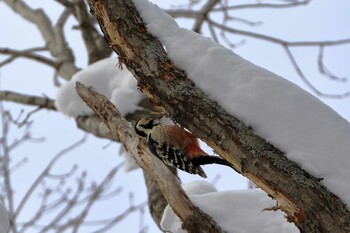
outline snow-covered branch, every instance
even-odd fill
[[[328,93],[319,89],[311,77],[306,76],[299,62],[293,55],[291,49],[297,47],[315,47],[320,50],[319,57],[323,58],[323,48],[333,49],[336,46],[348,46],[350,43],[350,39],[348,38],[337,40],[315,40],[305,41],[301,40],[291,41],[273,36],[265,33],[258,33],[251,30],[243,30],[230,22],[238,22],[253,27],[263,25],[261,21],[256,22],[243,18],[237,17],[237,12],[241,10],[262,9],[283,9],[295,7],[305,6],[309,4],[311,0],[303,1],[286,1],[278,4],[270,3],[233,4],[228,1],[209,1],[200,9],[171,9],[167,10],[168,14],[175,18],[189,18],[194,20],[193,31],[200,32],[204,25],[208,26],[212,39],[217,42],[221,41],[233,49],[243,44],[247,41],[244,39],[239,42],[232,42],[230,38],[236,38],[238,35],[250,39],[255,39],[281,46],[289,59],[291,65],[304,83],[317,95],[323,97],[340,99],[349,97],[349,92],[333,94]],[[321,76],[329,77],[333,81],[344,81],[345,79],[334,74],[318,59],[318,69]],[[220,32],[220,40],[217,35]]]
[[[110,46],[119,54],[121,60],[136,77],[140,88],[154,104],[161,106],[179,123],[208,143],[215,151],[234,165],[238,171],[247,177],[277,200],[277,207],[286,212],[289,221],[293,221],[302,232],[345,232],[349,230],[350,222],[350,215],[343,202],[331,192],[316,178],[304,170],[297,164],[287,158],[285,153],[258,135],[254,129],[236,117],[243,118],[242,113],[238,112],[237,116],[224,110],[217,102],[220,98],[213,100],[203,93],[197,86],[205,87],[208,92],[211,86],[202,84],[209,80],[208,75],[212,74],[212,78],[218,75],[213,73],[215,68],[219,69],[228,68],[227,77],[232,79],[222,80],[222,90],[215,93],[228,94],[235,87],[240,95],[227,99],[221,98],[221,104],[233,101],[244,101],[250,99],[239,88],[245,88],[244,83],[249,81],[243,78],[245,69],[255,70],[248,74],[253,79],[251,84],[260,80],[256,75],[279,82],[274,75],[254,66],[228,51],[214,45],[206,39],[200,39],[193,34],[177,28],[176,23],[170,20],[158,9],[138,1],[139,7],[149,23],[146,28],[136,9],[131,1],[116,1],[90,0],[89,5],[97,18]],[[177,61],[171,61],[159,40],[148,33],[147,29],[157,33],[163,33],[160,38],[165,44],[167,51],[183,52],[188,56],[192,53],[185,53],[190,48],[189,41],[193,42],[192,46],[206,44],[205,49],[198,47],[198,57],[187,60],[183,57],[173,56]],[[213,67],[204,60],[200,59],[209,56],[223,56],[222,64],[216,63],[217,67]],[[195,85],[178,66],[192,67],[190,78],[202,76]],[[247,109],[247,103],[233,107],[236,113],[238,108],[248,112],[254,109]],[[238,85],[230,86],[228,80],[232,80],[233,76],[242,82]],[[254,114],[256,122],[246,119],[251,124],[259,122],[259,114]],[[237,63],[225,63],[230,59]],[[285,85],[291,87],[286,83],[281,83],[280,88]],[[313,98],[306,97],[309,101],[314,102]],[[212,81],[219,85],[220,80]],[[195,64],[196,60],[204,63]],[[172,35],[164,34],[171,31]],[[262,124],[258,127],[267,127]],[[226,93],[225,88],[230,88]],[[255,91],[248,88],[247,91]]]

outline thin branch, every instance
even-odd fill
[[[208,2],[202,7],[201,12],[196,18],[195,21],[193,28],[193,31],[200,33],[200,32],[202,25],[206,19],[209,13],[220,0],[208,0]]]
[[[9,101],[21,104],[36,106],[42,108],[52,110],[57,110],[56,108],[53,100],[46,97],[35,96],[22,94],[10,91],[0,91],[0,101]]]
[[[135,206],[131,206],[122,213],[119,215],[111,219],[105,220],[99,220],[91,222],[92,221],[84,223],[89,225],[98,223],[104,225],[103,227],[97,230],[92,232],[93,233],[103,233],[109,230],[118,223],[124,219],[130,214],[143,208],[146,204],[146,202],[144,202],[140,204]]]
[[[71,211],[77,202],[84,188],[85,183],[86,173],[83,173],[79,179],[77,180],[78,186],[76,191],[72,198],[69,200],[67,202],[65,206],[55,217],[51,222],[47,223],[45,227],[42,229],[41,229],[40,233],[42,233],[46,232],[51,229],[68,213]],[[64,227],[65,227],[65,225],[61,226]]]
[[[1,63],[1,66],[7,64],[15,59],[20,57],[29,59],[34,60],[39,62],[50,66],[56,69],[59,68],[60,64],[60,63],[53,60],[45,57],[41,55],[35,54],[34,53],[27,50],[23,50],[23,51],[7,48],[0,48],[0,54],[12,55],[11,56],[11,57]]]
[[[315,87],[312,84],[306,77],[302,71],[293,55],[288,47],[289,46],[283,46],[293,66],[298,74],[306,84],[309,88],[317,94],[324,97],[331,98],[339,99],[340,98],[345,98],[350,96],[350,92],[346,92],[341,94],[327,94],[320,91]]]
[[[47,51],[47,47],[36,47],[28,49],[27,49],[20,51],[23,53],[30,53],[43,51]],[[7,64],[8,64],[13,61],[17,58],[21,57],[17,55],[13,55],[11,56],[10,57],[6,59],[1,62],[0,63],[0,67],[5,66]]]
[[[208,22],[212,24],[214,26],[220,29],[231,33],[249,37],[252,38],[263,40],[269,42],[278,44],[282,45],[286,45],[290,47],[307,46],[337,46],[346,44],[350,44],[350,38],[348,39],[335,40],[313,41],[294,41],[296,42],[284,40],[279,38],[254,32],[237,29],[218,23],[212,19],[208,18]]]
[[[22,127],[22,126],[27,124],[28,123],[31,116],[35,113],[41,110],[41,107],[38,107],[33,110],[27,113],[25,118],[23,120],[14,122],[18,127]]]
[[[299,76],[311,90],[320,96],[330,98],[337,98],[335,99],[350,97],[350,92],[346,92],[341,94],[327,94],[320,91],[308,80],[297,63],[296,59],[295,59],[290,50],[290,47],[309,46],[320,47],[320,50],[318,60],[319,68],[321,73],[331,77],[334,79],[339,78],[330,73],[323,63],[323,49],[326,47],[337,46],[346,44],[350,44],[350,39],[346,39],[330,41],[298,41],[296,42],[288,41],[278,38],[266,35],[253,32],[236,29],[227,26],[223,24],[220,24],[208,18],[208,22],[214,26],[222,30],[222,35],[225,39],[225,32],[229,32],[234,34],[238,34],[243,36],[247,36],[256,39],[258,39],[277,44],[281,45],[284,49],[294,68]]]
[[[89,196],[88,201],[85,207],[79,215],[74,220],[70,221],[75,224],[72,230],[72,233],[77,233],[82,224],[81,224],[87,216],[87,215],[89,211],[92,207],[95,202],[100,198],[107,185],[111,182],[119,170],[121,166],[122,165],[118,165],[109,172],[105,178],[95,189]]]
[[[339,77],[335,75],[328,69],[324,63],[324,46],[320,46],[319,51],[318,60],[318,64],[319,72],[329,78],[335,81],[346,82],[347,80],[347,78],[343,77]]]
[[[27,202],[34,191],[37,187],[39,185],[49,172],[55,163],[61,158],[65,155],[78,147],[83,144],[86,140],[86,134],[83,138],[71,145],[61,151],[57,154],[53,158],[42,172],[31,185],[23,197],[14,214],[14,219],[19,216],[20,213],[24,206]]]
[[[240,23],[245,24],[249,26],[256,27],[254,26],[259,26],[263,24],[263,22],[261,21],[254,22],[249,20],[237,17],[228,16],[230,17],[226,20],[230,20],[235,21]]]
[[[41,200],[41,203],[39,207],[36,212],[36,213],[31,219],[24,223],[20,231],[20,233],[24,233],[26,230],[27,229],[32,226],[42,217],[45,212],[46,207],[48,198],[49,197],[51,193],[50,190],[45,190],[45,191]]]
[[[0,167],[1,165],[2,174],[4,182],[4,187],[6,191],[7,197],[8,209],[9,213],[10,227],[14,233],[17,233],[17,226],[15,218],[15,211],[14,202],[13,187],[11,179],[10,168],[10,151],[8,147],[8,138],[7,138],[9,133],[10,121],[9,113],[4,110],[3,105],[4,104],[0,103],[0,109],[2,129],[2,136],[1,140],[2,152]]]
[[[218,36],[217,38],[216,32],[213,26],[209,23],[208,22],[208,27],[210,31],[211,35],[211,36],[216,43],[219,43]]]
[[[60,65],[57,69],[60,75],[67,80],[69,80],[73,74],[79,70],[75,65],[71,50],[65,40],[62,40],[62,36],[57,34],[54,29],[51,21],[49,17],[45,13],[42,9],[33,9],[22,0],[3,0],[13,11],[20,15],[29,22],[33,23],[37,27],[46,43],[47,47],[53,57],[54,56],[59,62],[60,60]]]
[[[58,179],[60,180],[65,179],[72,176],[77,170],[78,166],[75,164],[68,172],[60,174],[53,174],[49,172],[48,171],[47,178],[54,179]]]
[[[266,8],[274,9],[289,8],[301,6],[309,4],[312,1],[310,0],[306,0],[304,1],[295,1],[291,3],[281,4],[260,3],[252,4],[246,4],[230,6],[225,6],[213,9],[213,11],[233,10],[252,9],[268,9]]]
[[[274,4],[264,3],[250,4],[246,4],[231,6],[224,6],[213,8],[212,7],[211,12],[219,12],[232,10],[251,9],[265,9],[270,8],[275,9],[288,8],[301,6],[309,4],[312,0],[307,0],[303,1],[284,4]],[[179,9],[166,9],[167,14],[174,18],[185,18],[196,19],[202,14],[201,10]]]
[[[94,62],[109,56],[110,52],[109,54],[102,54],[100,49],[97,44],[96,35],[97,33],[94,25],[95,23],[96,22],[91,19],[90,15],[87,10],[87,7],[84,1],[78,0],[73,0],[75,1],[74,8],[76,15],[76,19],[78,20],[79,24],[79,28],[81,31],[82,35],[88,54],[89,61],[87,62],[90,64]],[[101,38],[102,37],[98,35],[98,37],[100,37]],[[106,46],[108,45],[104,42]]]
[[[201,16],[201,11],[189,10],[176,9],[176,10],[175,10],[170,9],[166,10],[166,13],[170,15],[171,17],[176,18],[185,18],[196,19],[200,14]]]
[[[24,158],[15,164],[10,168],[10,173],[12,173],[21,167],[28,162],[28,158],[24,157],[26,158]]]
[[[74,4],[68,0],[55,0],[56,2],[62,5],[66,8],[69,9],[73,14],[73,10]]]

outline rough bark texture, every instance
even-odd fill
[[[171,62],[158,39],[148,33],[142,21],[131,0],[88,0],[91,11],[97,18],[101,28],[109,44],[118,54],[121,60],[137,78],[140,88],[154,104],[161,106],[179,123],[194,133],[209,144],[217,153],[230,162],[243,174],[264,190],[272,197],[277,200],[278,208],[286,212],[288,220],[294,222],[301,232],[350,232],[350,214],[340,199],[321,184],[320,180],[312,176],[299,167],[296,163],[290,161],[285,157],[284,153],[255,134],[252,128],[245,125],[236,118],[225,112],[218,104],[211,100],[188,79],[183,71],[179,69]]]
[[[119,138],[120,142],[124,144],[125,148],[133,157],[139,166],[143,168],[152,178],[157,184],[163,195],[166,200],[183,223],[182,227],[190,233],[197,232],[210,233],[223,232],[213,219],[191,203],[191,202],[181,187],[177,177],[165,166],[166,165],[150,153],[146,144],[145,140],[139,140],[139,139],[130,123],[120,116],[120,114],[111,102],[104,96],[95,91],[93,88],[88,88],[77,82],[77,92],[87,105],[96,113],[112,132],[114,134]]]
[[[165,208],[168,204],[157,184],[153,179],[152,177],[147,171],[143,170],[143,173],[147,189],[148,199],[148,204],[150,211],[152,217],[160,229],[162,229],[160,225],[160,224],[164,211]],[[172,173],[176,175],[176,169],[168,166]]]

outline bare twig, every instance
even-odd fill
[[[194,25],[192,30],[196,32],[200,33],[201,28],[203,23],[206,19],[208,14],[215,6],[220,0],[208,0],[206,4],[205,4],[201,10],[201,13],[196,17]]]
[[[214,20],[210,18],[207,18],[208,22],[212,24],[213,26],[231,33],[249,37],[252,38],[263,40],[269,42],[278,44],[282,45],[286,45],[290,47],[309,46],[335,46],[347,44],[350,44],[350,39],[333,40],[317,41],[294,41],[296,42],[284,40],[279,38],[263,34],[233,28],[228,26],[224,24],[218,23]]]
[[[35,47],[33,48],[32,48],[20,51],[18,52],[25,53],[29,53],[29,54],[34,52],[47,51],[47,48],[45,47]],[[14,55],[10,56],[10,57],[6,59],[1,62],[0,63],[0,67],[4,66],[9,63],[15,60],[15,59],[21,57],[17,55]]]
[[[33,9],[22,0],[4,0],[5,3],[15,12],[20,15],[26,20],[36,25],[46,43],[47,47],[50,52],[60,63],[59,67],[57,68],[58,72],[61,76],[67,80],[69,80],[73,74],[79,70],[74,63],[74,56],[72,55],[72,51],[69,47],[68,43],[64,40],[62,40],[62,36],[56,33],[49,18],[42,9]]]
[[[318,95],[330,98],[345,98],[350,96],[350,92],[346,92],[341,94],[327,94],[320,91],[315,87],[312,84],[306,77],[302,71],[293,55],[288,47],[289,46],[284,46],[284,48],[293,66],[298,74],[311,90],[318,94]]]
[[[74,219],[70,221],[75,224],[72,230],[73,233],[77,233],[79,229],[87,215],[89,211],[92,207],[95,202],[101,197],[101,195],[106,187],[113,179],[117,172],[120,168],[122,166],[118,165],[109,172],[105,178],[93,191],[89,196],[88,201],[82,212]]]
[[[135,206],[130,206],[123,212],[117,216],[111,219],[106,220],[94,221],[90,221],[83,224],[90,224],[88,225],[95,224],[100,224],[104,225],[103,227],[97,230],[92,232],[93,233],[102,233],[106,232],[112,228],[114,226],[125,218],[130,214],[136,211],[138,211],[145,207],[147,203],[145,202]]]
[[[339,77],[335,75],[328,69],[324,63],[324,46],[320,46],[319,51],[318,60],[318,64],[319,72],[329,78],[335,81],[346,82],[347,80],[347,78],[341,77]]]
[[[10,227],[14,233],[17,233],[17,225],[15,219],[15,212],[14,201],[13,188],[10,175],[10,157],[9,153],[10,151],[8,147],[8,137],[10,124],[9,113],[4,110],[2,103],[0,103],[0,109],[2,128],[2,136],[1,145],[2,151],[1,162],[0,164],[3,178],[4,182],[4,188],[6,192],[7,196],[7,203],[9,215],[10,225]]]
[[[339,79],[339,78],[330,73],[323,63],[323,49],[326,47],[338,46],[348,44],[350,44],[350,39],[346,39],[329,41],[296,41],[298,42],[289,41],[274,37],[266,35],[253,32],[236,29],[228,26],[223,23],[221,24],[216,22],[208,17],[208,22],[212,25],[222,30],[222,32],[228,32],[256,39],[262,40],[276,44],[281,45],[284,49],[295,70],[299,76],[311,90],[320,96],[330,98],[345,98],[350,96],[350,92],[346,92],[341,94],[329,94],[319,91],[309,80],[304,74],[298,64],[296,60],[290,51],[290,47],[310,46],[315,47],[319,47],[320,49],[318,60],[319,67],[321,74],[325,74],[331,78],[335,79]],[[225,38],[224,34],[221,35]]]
[[[57,161],[65,155],[81,145],[86,141],[86,134],[83,138],[68,147],[64,149],[54,156],[54,157],[42,172],[31,185],[23,197],[14,214],[14,219],[16,219],[20,213],[24,206],[28,201],[33,192],[46,176],[52,168]]]
[[[62,5],[68,9],[73,13],[73,9],[74,5],[71,1],[67,0],[55,0],[56,2]]]
[[[83,173],[79,179],[77,180],[78,186],[76,191],[72,198],[67,201],[65,206],[56,216],[53,220],[48,223],[47,224],[46,226],[41,229],[40,233],[42,233],[46,232],[54,227],[65,215],[71,211],[77,202],[84,188],[85,184],[86,173]],[[65,224],[61,226],[58,232],[60,232],[61,229],[66,227],[66,224]]]
[[[17,58],[21,57],[34,60],[39,62],[50,66],[56,69],[59,68],[60,64],[60,63],[53,60],[45,57],[41,55],[35,54],[30,50],[24,50],[22,51],[13,49],[5,48],[0,48],[0,54],[12,55],[11,56],[11,57],[1,63],[0,66],[7,64]]]
[[[10,91],[0,91],[0,101],[9,101],[13,102],[27,105],[31,105],[46,109],[52,110],[56,110],[56,108],[53,100],[48,98],[36,96],[22,94]]]
[[[213,9],[213,11],[234,10],[251,9],[264,9],[268,8],[275,9],[288,8],[301,6],[309,4],[312,1],[310,0],[305,0],[303,1],[294,1],[289,3],[283,4],[278,4],[262,3],[250,4],[246,4],[230,6],[226,6],[220,7]]]

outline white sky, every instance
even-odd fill
[[[264,25],[253,29],[258,32],[267,33],[291,40],[303,39],[307,40],[336,39],[349,38],[350,18],[347,10],[350,6],[350,2],[338,0],[313,1],[308,7],[291,10],[275,10],[243,11],[238,14],[254,21],[264,21]],[[15,151],[15,161],[26,155],[30,158],[30,164],[16,173],[14,179],[14,184],[19,196],[49,159],[60,150],[81,138],[84,133],[76,129],[74,121],[58,113],[42,111],[33,117],[36,122],[33,126],[33,134],[38,137],[44,136],[48,138],[45,144],[26,144]],[[45,66],[26,60],[20,59],[0,70],[1,88],[28,94],[55,96],[56,89],[53,85],[53,71]],[[107,140],[96,139],[90,135],[88,142],[58,164],[57,170],[62,169],[66,171],[69,164],[78,163],[81,168],[89,172],[90,179],[100,179],[108,172],[110,168],[120,163],[121,159],[117,155],[117,145],[112,145],[103,151],[102,147],[108,144]],[[249,39],[247,44],[234,51],[246,59],[278,74],[305,88],[288,61],[282,48],[271,44]],[[34,27],[13,14],[4,3],[0,1],[0,14],[2,19],[11,19],[11,24],[6,20],[0,20],[0,26],[2,33],[0,40],[0,46],[22,49],[41,45],[41,40]],[[315,73],[316,56],[315,49],[298,48],[293,50],[309,77],[326,92],[341,92],[350,90],[349,83],[340,85],[327,80]],[[232,173],[229,168],[220,167],[220,173],[217,166],[204,167],[210,182],[218,174],[222,174],[215,186],[220,190],[242,189],[247,186],[245,180],[239,175]],[[127,200],[128,192],[134,191],[136,203],[146,199],[141,171],[137,171],[126,174],[118,172],[116,186],[124,186],[123,200]],[[350,48],[348,47],[333,51],[326,50],[328,67],[340,76],[350,77],[350,66],[348,66]],[[349,105],[350,98],[342,100],[321,99],[349,121],[350,117]],[[121,201],[117,203],[101,205],[96,209],[97,217],[113,212],[123,206],[128,201]],[[77,51],[84,51],[83,44],[76,31],[69,30],[73,24],[71,19],[67,30]],[[114,229],[121,232],[126,229],[130,232],[138,232],[138,225],[133,223],[132,218],[128,218]],[[57,9],[57,4],[50,1],[35,1],[30,3],[45,7],[56,17],[60,13]],[[85,66],[86,60],[86,54],[79,54],[77,58],[79,67]],[[200,179],[197,177],[181,173],[182,182]],[[18,112],[23,106],[6,104],[6,106]],[[147,223],[150,227],[150,232],[155,232],[155,225],[148,218]],[[22,216],[29,216],[36,203],[34,202],[27,209],[27,213]],[[242,38],[238,36],[232,39],[238,42]],[[186,21],[181,21],[181,25],[185,25]],[[247,29],[244,25],[239,27]],[[164,3],[170,1],[160,1]]]

